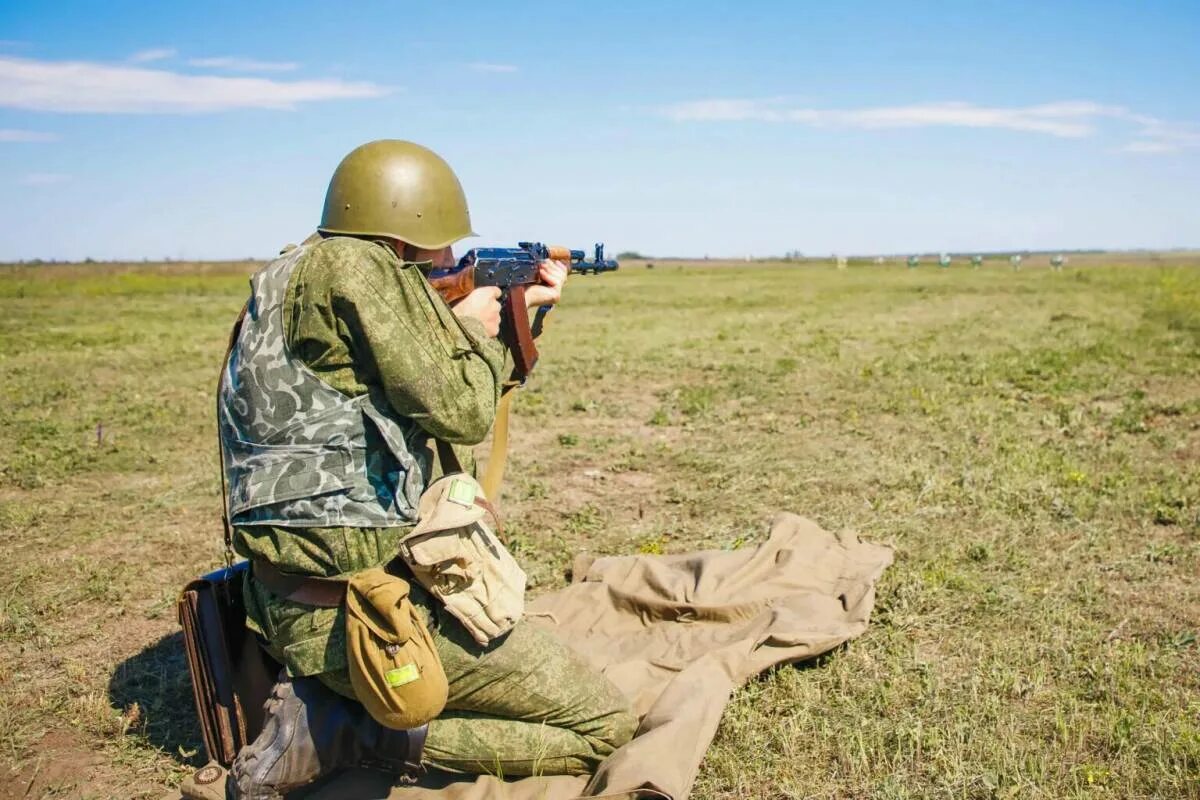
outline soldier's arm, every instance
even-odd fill
[[[328,290],[314,293],[328,305],[322,309],[301,303],[300,320],[310,316],[335,327],[340,340],[348,346],[354,372],[363,384],[381,386],[392,409],[418,423],[427,432],[450,443],[469,445],[483,441],[492,424],[504,373],[505,347],[487,334],[478,320],[457,318],[414,265],[402,263],[383,246],[361,242],[336,246],[331,240],[318,246],[336,256],[348,249],[353,256],[318,259],[310,279],[321,282],[322,274],[329,280]],[[305,360],[320,373],[323,366],[319,355]]]

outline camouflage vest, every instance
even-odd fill
[[[431,470],[426,448],[427,435],[409,420],[394,413],[378,390],[353,399],[327,384],[287,349],[282,310],[289,278],[308,248],[301,246],[290,251],[252,276],[250,304],[219,385],[218,422],[223,445],[231,521],[236,525],[271,524],[299,527],[382,527],[408,525],[416,519],[415,507]]]

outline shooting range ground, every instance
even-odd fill
[[[562,306],[549,317],[538,370],[518,399],[503,506],[506,534],[536,593],[562,585],[575,553],[665,553],[750,546],[763,539],[773,512],[788,509],[896,546],[898,559],[881,580],[875,617],[866,634],[812,668],[782,667],[736,692],[705,763],[693,797],[766,800],[787,797],[968,798],[1200,798],[1200,280],[1200,257],[1072,256],[1061,273],[1034,255],[1015,273],[999,254],[974,271],[961,256],[948,269],[859,262],[742,263],[626,262],[616,274],[572,277]],[[0,543],[0,797],[160,797],[202,758],[173,602],[185,582],[222,562],[212,393],[228,330],[245,296],[252,263],[0,267]]]

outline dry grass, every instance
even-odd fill
[[[707,759],[695,795],[703,798],[901,797],[1200,797],[1200,356],[1200,259],[1184,256],[1130,265],[1125,258],[1076,259],[1059,275],[1032,259],[1019,274],[994,261],[980,270],[857,266],[628,264],[616,275],[577,278],[544,339],[542,364],[520,401],[505,504],[517,548],[539,591],[561,585],[573,552],[657,552],[737,546],[759,539],[773,510],[787,509],[897,545],[899,557],[882,582],[876,620],[866,635],[812,669],[781,668],[739,691]],[[171,604],[181,584],[220,561],[219,510],[210,394],[226,331],[243,297],[249,265],[85,266],[0,269],[0,541],[7,559],[0,589],[0,797],[159,797],[195,760],[199,742]]]

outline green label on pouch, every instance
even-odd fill
[[[451,484],[448,494],[448,499],[453,502],[457,503],[466,507],[470,507],[474,504],[476,493],[474,485],[468,481],[458,479],[454,479]]]
[[[390,688],[397,688],[420,679],[420,674],[416,664],[411,663],[389,670],[385,675],[386,680]]]

